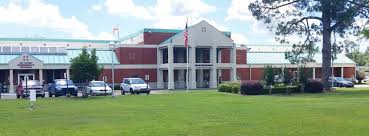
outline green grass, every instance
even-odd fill
[[[369,89],[345,89],[334,93],[294,95],[250,96],[243,96],[235,94],[220,93],[213,91],[192,91],[188,93],[178,92],[167,94],[145,95],[135,96],[129,95],[115,98],[107,97],[91,97],[87,99],[77,98],[63,98],[43,99],[37,100],[37,108],[33,110],[26,109],[29,104],[27,100],[0,100],[0,136],[12,135],[16,136],[25,135],[32,136],[51,135],[85,135],[108,136],[113,135],[120,136],[124,135],[171,136],[184,136],[191,135],[216,136],[277,135],[281,136],[292,135],[300,136],[325,135],[369,135]]]

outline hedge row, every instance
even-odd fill
[[[220,92],[235,93],[239,93],[240,89],[240,83],[236,82],[227,82],[220,84],[220,86],[218,88],[219,93]]]
[[[246,81],[241,84],[241,94],[248,95],[254,95],[269,94],[270,89],[262,84],[262,82],[256,81]],[[308,80],[306,84],[304,90],[305,92],[310,93],[318,93],[323,92],[323,85],[321,81],[313,80]],[[289,87],[281,85],[276,85],[278,86],[272,87],[271,92],[272,94],[291,93],[299,93],[300,91],[300,86],[289,86]]]
[[[291,93],[299,93],[300,91],[300,87],[298,86],[291,86],[287,87],[273,87],[271,92],[272,94],[276,94]],[[266,88],[262,89],[261,95],[262,94],[269,94],[269,88]]]

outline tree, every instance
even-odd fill
[[[103,69],[103,66],[97,64],[98,60],[98,58],[96,55],[96,49],[94,49],[89,53],[88,54],[87,48],[84,47],[80,55],[70,60],[71,64],[71,79],[75,81],[76,82],[81,82],[81,83],[95,79],[99,76]]]
[[[272,68],[272,66],[268,65],[264,68],[264,79],[266,83],[266,84],[269,88],[269,94],[271,94],[272,90],[272,85],[274,85],[275,81],[275,76],[276,74],[275,69]]]
[[[369,64],[369,54],[360,52],[359,50],[356,50],[350,53],[347,53],[346,56],[351,59],[355,62],[360,66],[365,66]]]
[[[289,70],[288,71],[286,66],[283,71],[283,82],[284,84],[289,85],[291,83],[292,77],[292,76]]]
[[[257,0],[249,5],[249,9],[254,17],[267,25],[269,29],[275,31],[276,36],[276,40],[282,43],[290,43],[287,36],[296,35],[305,39],[293,44],[293,50],[286,53],[286,58],[290,59],[291,63],[294,63],[302,57],[309,61],[311,59],[318,49],[316,45],[317,43],[322,42],[322,63],[323,81],[325,90],[330,90],[328,79],[331,74],[331,65],[332,51],[337,44],[331,42],[333,33],[335,38],[336,34],[341,37],[345,37],[349,34],[358,35],[364,27],[358,27],[368,22],[369,8],[369,4],[368,0]],[[355,22],[364,22],[361,24]]]
[[[276,76],[274,69],[273,70],[272,66],[268,65],[264,68],[264,78],[267,86],[270,86],[274,84],[275,82],[275,74]]]
[[[359,84],[363,83],[362,82],[363,79],[364,81],[366,74],[365,76],[365,72],[363,71],[358,71],[356,74],[356,79],[357,79]]]

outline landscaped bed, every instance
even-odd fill
[[[109,96],[105,97],[73,98],[59,98],[39,99],[36,104],[36,110],[27,109],[29,102],[25,100],[0,100],[0,136],[12,135],[16,136],[23,135],[35,136],[46,135],[128,135],[143,135],[158,136],[166,135],[170,136],[199,135],[209,136],[262,135],[304,135],[308,136],[315,135],[369,135],[369,89],[350,89],[344,88],[332,93],[277,95],[264,95],[252,96],[212,91],[205,91],[175,92],[166,94],[146,95],[130,95],[113,98]]]

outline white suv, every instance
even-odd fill
[[[120,86],[122,96],[123,94],[124,96],[126,92],[128,92],[132,94],[136,94],[143,93],[150,94],[150,87],[143,79],[139,78],[124,78]]]

